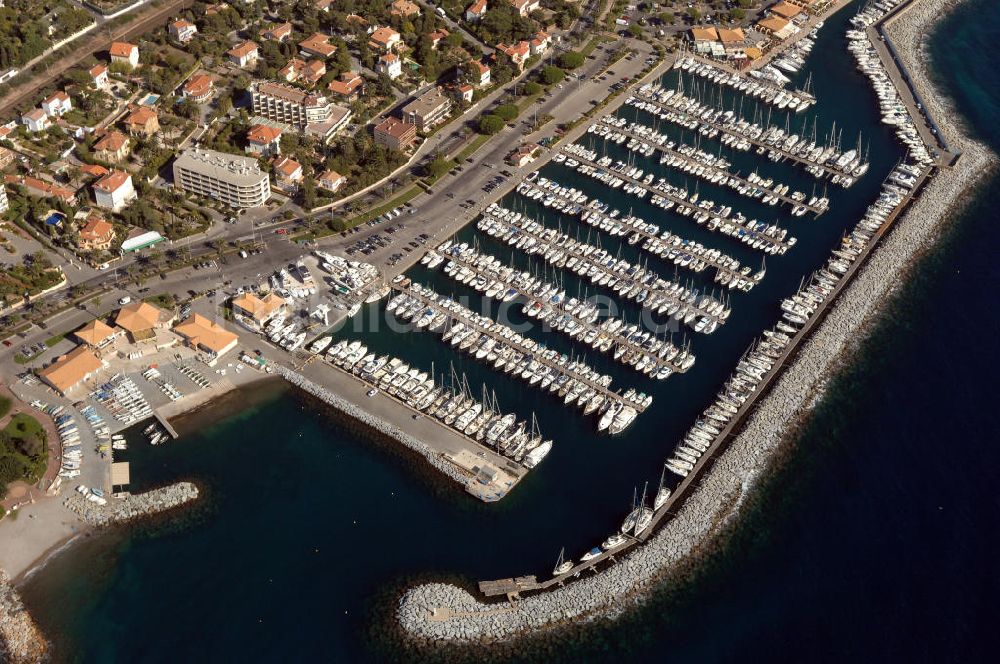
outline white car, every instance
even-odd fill
[[[125,305],[130,303],[131,301],[131,297],[129,296],[124,296],[118,300],[118,304],[121,305]]]

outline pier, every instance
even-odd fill
[[[765,179],[758,176],[753,181],[729,170],[729,163],[719,157],[714,157],[694,147],[683,144],[675,148],[667,135],[658,132],[644,124],[636,122],[629,122],[622,117],[606,116],[592,126],[594,135],[622,144],[614,138],[618,135],[636,141],[634,145],[625,149],[642,154],[640,148],[646,146],[663,154],[660,163],[710,184],[727,187],[752,200],[758,200],[765,204],[783,203],[795,210],[802,208],[818,217],[829,209],[827,205],[821,206],[807,201],[803,192],[795,192],[790,196],[785,194],[789,187],[780,184],[776,187],[765,184]],[[562,152],[570,155],[566,146]],[[695,154],[698,158],[691,157],[688,152]]]
[[[659,226],[632,215],[622,216],[618,209],[609,210],[607,205],[594,198],[577,203],[560,193],[560,189],[540,189],[541,184],[555,181],[541,178],[538,186],[526,181],[518,185],[517,192],[529,198],[532,193],[543,193],[547,197],[551,196],[566,205],[558,212],[564,216],[574,217],[594,228],[616,237],[629,235],[628,244],[635,244],[642,240],[642,249],[677,266],[699,273],[710,267],[716,269],[715,282],[734,289],[749,290],[757,281],[743,278],[750,274],[750,268],[741,266],[738,260],[720,251],[681,237],[668,231],[660,232]],[[745,281],[744,285],[738,285],[741,280]]]
[[[709,334],[728,319],[730,309],[712,296],[701,295],[692,289],[662,278],[651,270],[616,258],[600,247],[576,240],[558,230],[552,229],[519,214],[495,206],[485,213],[479,223],[481,230],[531,254],[541,254],[547,263],[557,268],[565,268],[589,279],[593,283],[615,291],[651,311],[672,317],[692,327],[695,331]]]
[[[527,315],[543,321],[551,328],[562,332],[572,339],[581,341],[605,352],[613,351],[614,359],[640,372],[662,379],[674,373],[685,373],[693,363],[693,354],[680,355],[680,350],[667,340],[648,339],[649,349],[642,342],[635,340],[639,333],[638,326],[626,326],[616,319],[606,319],[597,325],[598,307],[585,301],[566,300],[565,295],[555,303],[551,296],[559,291],[555,286],[533,279],[526,273],[515,273],[512,267],[502,267],[498,259],[461,245],[452,245],[441,252],[457,270],[445,270],[452,278],[462,283],[472,282],[472,278],[463,278],[463,272],[480,278],[481,286],[478,290],[485,293],[489,285],[499,282],[504,284],[500,294],[510,297],[516,294],[528,303],[521,306]],[[584,316],[577,312],[586,306]]]
[[[443,339],[455,345],[454,336],[461,334],[459,349],[474,353],[478,359],[488,359],[489,354],[495,355],[494,365],[539,387],[561,396],[566,404],[578,403],[585,413],[605,413],[612,408],[631,409],[630,414],[623,415],[620,431],[628,426],[636,415],[644,411],[652,403],[652,398],[632,390],[623,395],[610,389],[611,377],[600,374],[580,359],[572,359],[522,336],[511,329],[484,316],[478,315],[449,298],[444,298],[425,287],[411,284],[395,283],[393,287],[416,304],[422,317],[445,316]],[[393,314],[405,321],[413,318],[396,310]],[[472,345],[484,338],[483,347]],[[488,349],[484,345],[488,343],[494,344]]]
[[[627,173],[633,168],[620,161],[613,163],[608,156],[595,161],[587,156],[574,153],[573,159],[579,162],[577,171],[616,189],[627,183],[641,192],[639,198],[644,198],[644,192],[655,192],[650,199],[651,204],[666,210],[675,209],[676,214],[693,217],[696,223],[703,224],[711,231],[718,230],[768,254],[784,254],[795,242],[795,238],[787,235],[788,231],[774,224],[767,225],[755,220],[748,220],[739,213],[734,217],[730,217],[715,206],[713,201],[706,199],[699,200],[697,191],[689,196],[686,191],[668,183],[662,177],[648,184]]]
[[[829,146],[825,149],[816,146],[809,151],[820,150],[820,157],[826,152],[831,153],[825,158],[804,156],[783,145],[792,136],[774,126],[764,127],[744,120],[731,112],[712,108],[673,90],[665,92],[645,86],[637,91],[630,104],[661,118],[688,129],[696,128],[707,129],[728,136],[736,143],[741,142],[757,148],[758,154],[766,154],[775,161],[787,160],[800,166],[817,178],[832,176],[835,184],[849,187],[857,176],[855,168],[838,165],[837,160],[847,153],[839,153]],[[800,139],[795,145],[801,145],[804,139]],[[773,143],[766,139],[773,138]]]

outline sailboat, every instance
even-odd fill
[[[563,548],[560,552],[558,560],[553,572],[554,577],[567,573],[573,567],[573,563],[572,559],[566,560],[564,557],[565,549]]]

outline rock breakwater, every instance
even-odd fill
[[[599,573],[507,605],[484,604],[460,587],[438,583],[421,585],[406,592],[399,602],[396,617],[407,634],[422,640],[456,642],[499,640],[598,615],[609,614],[642,597],[655,583],[706,544],[739,514],[745,494],[752,490],[779,451],[786,436],[854,344],[903,279],[914,258],[928,248],[964,194],[996,166],[995,156],[984,146],[963,135],[953,121],[956,115],[929,81],[923,42],[931,22],[955,4],[954,0],[917,0],[912,8],[899,14],[887,27],[924,100],[936,100],[931,111],[961,157],[953,169],[939,170],[872,254],[766,396],[761,399],[739,433],[703,477],[701,484],[686,500],[676,515],[648,540]]]
[[[33,664],[47,660],[50,646],[23,605],[19,595],[10,583],[10,579],[4,571],[0,569],[0,661],[12,664]]]
[[[100,504],[79,493],[68,496],[63,503],[66,507],[90,525],[101,526],[127,522],[171,509],[196,499],[200,493],[197,486],[189,482],[180,482],[168,486],[159,488],[142,494],[117,496],[106,499],[106,504]]]

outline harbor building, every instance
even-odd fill
[[[269,293],[262,298],[248,292],[233,299],[232,308],[234,319],[248,329],[255,332],[260,332],[267,323],[276,315],[284,309],[285,303],[283,299],[273,293]]]
[[[173,163],[174,185],[186,192],[218,200],[234,208],[258,207],[264,205],[271,195],[268,174],[262,171],[256,159],[197,148],[188,148]]]
[[[402,108],[403,117],[406,122],[415,126],[421,130],[425,130],[445,120],[451,111],[452,102],[449,96],[439,86],[421,95]]]
[[[75,387],[92,376],[104,367],[103,363],[86,345],[79,345],[72,350],[56,359],[52,364],[37,372],[38,378],[64,396]]]
[[[95,349],[102,349],[112,343],[122,332],[113,328],[100,319],[94,319],[81,327],[74,331],[73,335],[80,343]]]
[[[156,330],[167,328],[173,321],[175,317],[173,313],[159,308],[146,302],[140,301],[123,306],[118,312],[115,319],[115,325],[125,331],[133,343],[155,339]]]
[[[252,109],[254,114],[273,121],[293,126],[326,140],[347,125],[353,115],[349,109],[333,104],[324,96],[306,92],[295,87],[267,81],[256,81],[251,85]]]
[[[211,366],[226,353],[235,348],[238,342],[237,335],[205,317],[196,313],[189,318],[175,325],[174,332],[180,336],[188,346],[205,354],[207,363]]]

